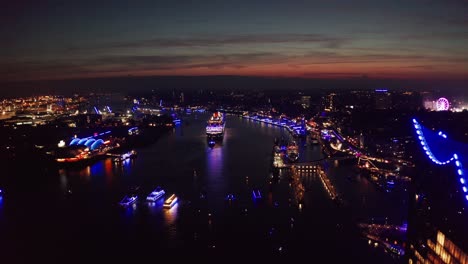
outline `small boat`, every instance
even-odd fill
[[[255,188],[252,192],[253,197],[254,199],[258,199],[262,198],[260,190],[256,189]]]
[[[146,199],[148,201],[154,202],[161,198],[165,193],[165,191],[158,186],[158,187],[149,194]]]
[[[128,195],[126,196],[121,200],[119,204],[123,206],[128,206],[136,202],[138,197],[137,195]]]
[[[172,194],[164,203],[163,207],[166,208],[171,208],[176,202],[177,204],[178,199],[176,195],[174,194]]]
[[[228,201],[232,201],[236,199],[235,198],[234,194],[231,193],[227,195],[225,199]]]

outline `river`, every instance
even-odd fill
[[[406,213],[392,195],[381,191],[354,170],[353,161],[329,161],[324,165],[329,176],[346,203],[340,207],[330,199],[317,176],[312,174],[301,179],[306,189],[304,203],[300,208],[295,200],[288,176],[272,179],[271,163],[274,138],[289,137],[288,131],[280,128],[228,114],[224,139],[213,147],[208,146],[204,130],[208,114],[195,113],[181,117],[183,122],[152,145],[137,149],[138,156],[121,164],[106,159],[81,169],[39,169],[36,175],[24,175],[25,171],[17,172],[23,180],[10,184],[9,196],[5,195],[0,204],[0,230],[3,234],[1,239],[3,251],[20,262],[32,259],[46,259],[52,262],[83,261],[97,257],[106,261],[157,258],[161,255],[174,257],[207,256],[246,258],[251,253],[266,259],[291,258],[316,260],[325,259],[330,263],[393,263],[398,262],[380,249],[369,247],[356,228],[356,221],[374,217],[400,220],[405,218]],[[148,203],[143,198],[158,185],[165,189],[167,197],[174,192],[180,201],[170,209],[163,209],[162,202]],[[321,147],[300,141],[300,162],[322,159]],[[117,204],[131,187],[139,186],[140,201],[128,208],[123,208]],[[259,189],[264,197],[258,201],[252,198],[252,189]],[[232,192],[234,200],[228,201],[224,198]],[[31,177],[45,177],[39,181]]]

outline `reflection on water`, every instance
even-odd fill
[[[178,211],[179,203],[175,203],[174,206],[168,209],[164,209],[164,221],[167,227],[174,227],[175,224],[178,216]]]
[[[93,175],[102,175],[104,171],[103,161],[100,161],[90,166],[90,173]]]
[[[104,166],[106,173],[106,175],[111,175],[112,173],[112,163],[111,159],[106,159],[104,162]]]
[[[80,171],[80,176],[85,179],[89,181],[91,177],[91,166],[87,166],[85,169]]]
[[[69,189],[68,185],[68,181],[66,171],[64,169],[60,169],[59,171],[60,187],[63,193],[67,193]]]
[[[179,207],[179,202],[175,204],[170,208],[163,209],[163,218],[165,228],[167,232],[169,241],[168,240],[169,244],[170,247],[174,247],[177,242],[177,238],[178,232],[177,223]]]
[[[153,202],[154,201],[146,201],[148,209],[150,213],[150,214],[155,215],[161,214],[160,213],[163,208],[164,201],[165,197],[164,196],[158,200]]]
[[[226,175],[224,175],[224,167],[223,154],[224,148],[220,146],[216,145],[215,147],[211,148],[207,148],[206,153],[206,170],[208,186],[208,192],[213,193],[217,196],[219,196],[226,192],[225,188],[227,183],[226,179]],[[215,196],[208,194],[212,197]]]
[[[207,173],[209,177],[210,180],[218,181],[220,180],[218,178],[222,175],[223,171],[223,151],[222,147],[216,147],[207,149],[206,161],[207,163]]]
[[[133,220],[136,215],[137,215],[138,211],[138,203],[136,202],[128,206],[120,208],[124,211],[123,212],[124,218],[127,220]]]

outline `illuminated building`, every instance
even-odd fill
[[[301,104],[303,108],[309,108],[310,106],[310,104],[311,96],[301,96]]]
[[[410,196],[408,227],[408,263],[468,263],[468,213],[466,209],[468,202],[468,188],[465,174],[467,166],[467,145],[453,140],[445,132],[429,129],[417,120],[413,118],[413,126],[415,130],[420,155],[416,163],[416,171]]]
[[[328,95],[327,96],[325,100],[325,110],[328,111],[333,111],[335,110],[334,101],[334,97],[337,95],[334,93],[332,93]]]

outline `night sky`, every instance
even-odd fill
[[[364,1],[274,1],[237,0],[233,1],[178,1],[174,0],[158,1],[128,1],[116,0],[103,3],[99,1],[68,1],[64,4],[57,1],[11,1],[7,4],[3,3],[0,12],[0,80],[7,81],[36,80],[122,76],[175,75],[227,75],[326,78],[334,79],[356,77],[407,79],[464,79],[468,77],[468,1],[442,0],[413,1],[403,0],[382,1],[378,0]]]

